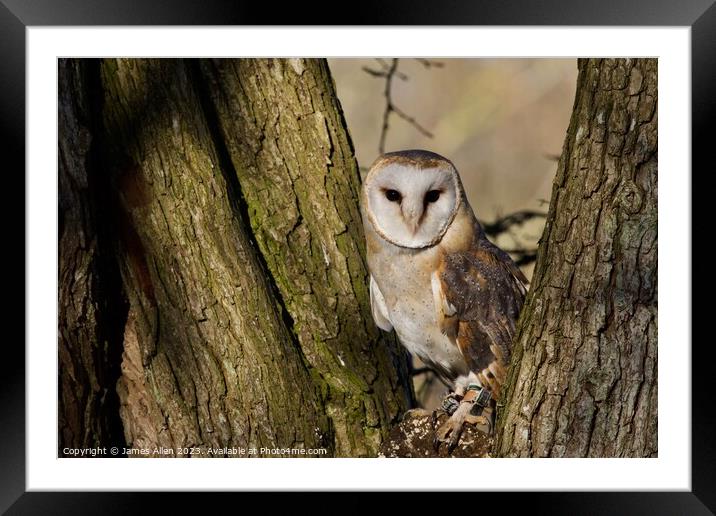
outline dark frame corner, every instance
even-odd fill
[[[351,19],[337,24],[460,25],[639,25],[690,26],[692,31],[692,168],[703,174],[713,170],[713,157],[708,169],[706,163],[713,145],[716,114],[716,6],[713,0],[696,0],[664,2],[609,0],[547,0],[540,2],[516,0],[509,3],[493,0],[450,2],[451,9],[434,10],[426,0],[400,0],[389,5],[362,5]],[[137,0],[108,0],[100,7],[91,0],[0,0],[0,92],[0,123],[6,178],[19,178],[21,191],[25,194],[25,28],[34,25],[167,25],[297,24],[305,22],[316,26],[315,11],[307,12],[296,6],[277,14],[259,2],[238,4],[227,0],[155,2],[141,2]],[[692,344],[692,492],[674,493],[533,493],[520,495],[538,512],[580,514],[587,509],[590,514],[716,514],[716,493],[713,488],[713,473],[716,469],[716,424],[707,370],[714,362],[709,355],[712,337]],[[0,462],[3,466],[0,483],[0,511],[21,514],[123,513],[147,507],[147,495],[120,493],[25,493],[25,352],[10,339],[4,340],[11,354],[4,362],[1,391],[3,423],[0,427]],[[692,274],[697,278],[710,278],[709,259],[692,261]],[[697,303],[694,297],[692,320],[704,320],[710,303]],[[166,507],[179,503],[186,509],[186,495],[162,496]],[[692,204],[692,219],[708,220],[704,205]],[[502,504],[504,497],[481,494],[479,503]],[[25,242],[25,225],[7,223],[17,228]],[[27,257],[23,245],[21,266],[24,270]],[[322,24],[336,24],[336,20],[321,19]],[[16,219],[8,213],[7,222]]]

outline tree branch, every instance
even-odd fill
[[[432,138],[433,134],[419,123],[415,118],[407,114],[395,105],[392,96],[392,86],[393,78],[397,77],[403,80],[408,80],[408,76],[404,73],[398,70],[399,58],[393,58],[389,62],[380,58],[376,60],[382,69],[378,70],[365,66],[361,69],[373,77],[385,79],[384,94],[386,104],[384,110],[379,145],[379,154],[385,154],[385,144],[389,128],[390,114],[394,114],[405,121],[426,137]],[[415,59],[427,68],[439,68],[443,66],[443,63],[426,59]]]
[[[486,234],[490,236],[496,236],[502,233],[509,231],[512,226],[523,224],[528,221],[535,218],[542,218],[546,217],[546,213],[537,211],[527,210],[522,210],[500,217],[491,223],[481,223]]]

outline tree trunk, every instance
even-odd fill
[[[212,62],[120,59],[101,61],[104,168],[95,172],[109,178],[113,198],[102,206],[114,231],[124,289],[130,306],[125,328],[122,373],[118,386],[126,443],[136,448],[168,447],[182,455],[207,455],[209,448],[238,447],[259,450],[254,456],[274,454],[261,448],[327,448],[329,455],[355,456],[376,454],[392,423],[407,409],[412,394],[404,360],[393,340],[381,338],[370,319],[360,219],[355,205],[359,174],[325,61],[280,61]]]
[[[412,391],[403,352],[394,339],[379,331],[370,315],[363,233],[358,206],[360,175],[327,63],[317,59],[257,60],[202,60],[202,65],[220,134],[217,140],[226,144],[226,153],[237,176],[250,223],[262,255],[277,286],[300,347],[324,392],[325,407],[338,437],[337,455],[374,455],[386,430],[412,402]]]
[[[498,417],[495,448],[497,456],[548,457],[651,457],[657,455],[657,67],[656,59],[580,59],[577,91],[574,109],[554,185],[550,208],[536,263],[533,283],[519,322],[511,368]]]
[[[123,440],[118,411],[119,404],[114,384],[118,375],[122,345],[121,334],[121,314],[127,311],[117,287],[118,272],[111,257],[104,252],[101,242],[106,235],[101,235],[98,223],[98,181],[88,173],[92,159],[92,123],[84,68],[79,61],[60,59],[58,63],[59,98],[58,103],[58,121],[60,129],[58,143],[59,170],[58,215],[59,250],[58,357],[59,456],[64,456],[63,449],[121,445]]]

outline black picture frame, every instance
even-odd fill
[[[713,169],[713,127],[716,123],[716,0],[557,0],[529,1],[481,0],[439,3],[422,0],[402,0],[391,3],[364,1],[352,12],[312,3],[287,3],[279,8],[260,2],[238,4],[229,0],[175,1],[107,0],[0,0],[0,120],[3,166],[8,196],[25,199],[25,28],[30,25],[229,25],[282,24],[381,25],[552,25],[691,26],[692,114],[692,168],[704,175]],[[533,513],[604,514],[714,514],[716,507],[713,476],[716,471],[716,427],[708,370],[713,363],[709,338],[682,343],[686,351],[691,344],[692,360],[692,492],[580,493],[479,494],[471,497],[484,511],[493,504],[504,509],[506,499],[528,502]],[[2,420],[0,431],[0,510],[15,514],[117,514],[149,507],[147,495],[127,493],[25,493],[25,351],[15,340],[6,337],[0,395]],[[23,232],[23,251],[11,253],[26,273],[25,226],[17,223],[20,207],[4,205],[6,227]],[[709,258],[692,260],[693,295],[703,291],[708,295],[709,287],[699,287],[702,282],[710,283]],[[709,303],[692,298],[692,321],[708,320]],[[187,508],[185,495],[162,496],[163,510],[170,510],[175,503]],[[708,221],[710,213],[692,203],[692,220]],[[20,197],[7,181],[12,179],[19,181]],[[14,298],[12,306],[25,308],[25,293],[21,303]],[[661,378],[660,388],[668,389],[668,378]],[[350,507],[357,509],[364,505],[360,500]],[[692,230],[694,244],[700,234]],[[6,327],[11,326],[12,316],[6,318]],[[376,508],[365,502],[365,510]],[[685,174],[689,171],[670,171]]]

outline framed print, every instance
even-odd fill
[[[4,140],[16,170],[26,171],[26,350],[7,376],[3,508],[22,514],[52,503],[58,512],[96,511],[123,493],[87,496],[66,491],[125,491],[386,490],[531,491],[538,505],[572,514],[587,503],[593,513],[634,511],[708,513],[715,505],[707,473],[713,468],[713,421],[705,384],[706,348],[691,337],[691,277],[708,277],[691,263],[691,166],[702,167],[713,110],[715,7],[695,0],[672,10],[665,6],[551,2],[546,5],[459,6],[433,15],[420,9],[388,10],[378,26],[358,13],[358,26],[318,25],[286,10],[273,23],[306,21],[314,26],[250,26],[258,12],[215,4],[136,8],[119,2],[106,11],[76,0],[51,5],[5,1],[2,12]]]

